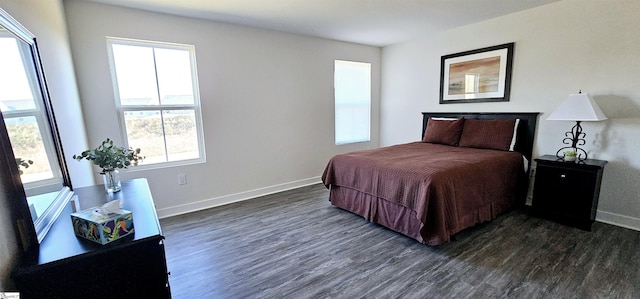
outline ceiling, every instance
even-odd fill
[[[409,40],[419,36],[486,20],[554,2],[560,0],[83,0],[183,16],[205,19],[330,39],[379,46],[384,46]]]

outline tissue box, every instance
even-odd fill
[[[75,235],[101,244],[106,244],[133,233],[134,227],[132,213],[126,210],[121,210],[121,213],[113,213],[106,216],[94,212],[100,207],[96,207],[71,214],[72,223]]]

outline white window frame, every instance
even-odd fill
[[[336,59],[334,62],[334,139],[335,145],[343,145],[355,143],[370,142],[371,140],[371,124],[372,114],[371,116],[372,104],[372,64],[367,62],[359,62],[346,60],[342,60]],[[367,133],[366,138],[362,138],[349,140],[338,140],[338,132],[339,128],[338,123],[338,115],[339,108],[342,104],[338,104],[338,98],[336,85],[337,83],[336,76],[338,63],[355,65],[368,67],[369,74],[368,83],[368,92],[367,96],[368,98],[367,109],[368,107],[367,115],[368,119],[367,128]]]
[[[120,131],[126,147],[129,147],[126,126],[125,113],[132,111],[160,111],[162,116],[162,112],[168,110],[190,110],[194,111],[196,126],[196,131],[198,142],[199,154],[198,158],[173,161],[169,161],[147,164],[144,162],[137,166],[129,169],[133,171],[177,166],[204,163],[206,162],[206,156],[204,134],[202,120],[199,87],[197,77],[197,73],[195,51],[195,46],[183,44],[153,41],[113,37],[106,37],[109,60],[114,91],[114,95],[116,107],[120,124]],[[118,85],[113,49],[113,44],[145,47],[150,48],[185,50],[189,52],[190,57],[194,104],[162,104],[161,102],[157,105],[122,105]],[[165,153],[168,155],[167,145],[165,140]],[[144,155],[144,148],[141,153]]]

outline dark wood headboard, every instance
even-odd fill
[[[485,120],[498,119],[520,119],[516,143],[515,150],[523,154],[528,160],[530,164],[532,160],[532,152],[534,141],[537,120],[539,113],[535,112],[528,113],[512,112],[500,112],[494,113],[490,112],[474,113],[452,112],[446,112],[442,113],[438,112],[423,112],[423,122],[421,140],[424,135],[427,125],[428,119],[431,117],[454,118],[477,119]]]

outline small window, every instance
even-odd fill
[[[126,138],[127,146],[141,148],[145,157],[143,165],[166,163],[179,164],[204,161],[204,143],[196,69],[195,46],[114,38],[107,38],[117,106],[121,123],[122,133]]]
[[[335,102],[335,145],[359,142],[365,142],[370,141],[371,90],[371,64],[356,62],[337,60],[335,62],[334,82]]]

